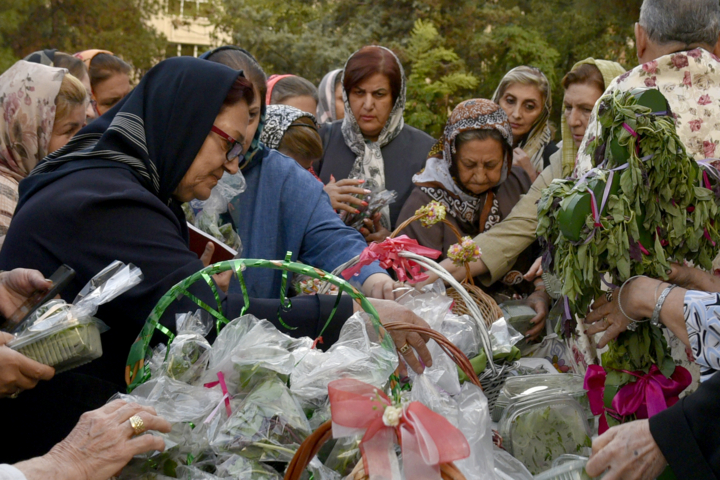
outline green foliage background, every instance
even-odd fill
[[[545,72],[553,86],[553,121],[559,122],[562,96],[559,81],[574,63],[589,56],[617,60],[628,68],[636,64],[633,40],[633,25],[637,20],[642,0],[361,0],[208,0],[203,9],[215,27],[215,39],[231,38],[234,43],[250,50],[259,60],[268,73],[296,73],[318,84],[326,72],[343,66],[349,55],[363,45],[381,44],[394,50],[403,62],[408,80],[407,122],[435,136],[439,134],[449,111],[462,100],[475,97],[489,98],[505,72],[520,64],[534,65]],[[141,73],[165,56],[166,39],[147,26],[147,19],[169,0],[0,0],[0,72],[32,51],[51,47],[72,53],[89,47],[110,49],[132,63]]]

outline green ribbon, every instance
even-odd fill
[[[242,272],[246,267],[276,269],[325,281],[339,287],[338,298],[327,322],[321,331],[323,333],[333,318],[339,305],[340,294],[345,293],[359,303],[363,310],[369,314],[373,325],[379,335],[381,328],[378,313],[369,301],[354,287],[344,280],[321,270],[298,262],[254,259],[236,259],[209,266],[173,286],[159,301],[148,317],[139,335],[131,347],[126,364],[126,379],[128,383],[128,392],[150,379],[151,375],[149,367],[145,361],[153,334],[157,330],[168,336],[170,345],[174,337],[171,331],[159,323],[160,319],[171,304],[183,296],[188,298],[215,317],[218,331],[228,322],[222,311],[220,296],[212,276],[233,269],[239,278],[245,304],[241,312],[241,316],[247,312],[250,302]],[[213,291],[218,302],[218,310],[214,309],[189,292],[189,288],[199,280],[204,281]],[[381,335],[381,345],[389,351],[395,351],[394,345],[389,335]],[[286,274],[281,294],[285,303]]]

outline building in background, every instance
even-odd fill
[[[177,56],[198,56],[210,48],[220,43],[225,43],[222,38],[216,38],[214,28],[208,18],[212,12],[212,8],[216,8],[217,3],[212,0],[166,0],[163,13],[153,18],[150,23],[160,33],[164,34],[168,42],[165,54],[166,58]]]

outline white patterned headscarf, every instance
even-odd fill
[[[311,114],[303,111],[291,106],[279,104],[267,105],[266,120],[260,139],[263,144],[272,149],[278,149],[287,130],[292,126],[297,126],[307,128],[311,128],[317,131],[317,129],[310,125],[304,123],[294,124],[297,119],[304,117],[312,119],[313,123],[316,123],[315,117]]]
[[[381,149],[397,137],[404,126],[403,116],[406,97],[406,85],[403,68],[398,58],[387,47],[373,46],[391,53],[392,57],[397,63],[402,79],[400,91],[392,109],[390,115],[377,140],[373,142],[366,139],[362,133],[350,106],[347,93],[343,87],[343,98],[345,106],[345,115],[342,125],[342,132],[346,144],[357,156],[348,178],[365,180],[364,187],[376,191],[381,191],[385,189],[385,182],[384,161]],[[381,211],[381,222],[384,227],[389,229],[391,224],[390,220],[389,207],[385,206]],[[348,60],[350,62],[359,49]]]
[[[337,69],[327,73],[320,83],[318,90],[318,97],[317,118],[320,124],[331,123],[338,119],[335,100],[335,83],[338,76],[342,74],[343,70],[341,69]]]

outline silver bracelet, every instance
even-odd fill
[[[630,322],[630,323],[627,327],[628,330],[633,331],[637,328],[637,324],[644,322],[648,320],[637,320],[633,319],[627,315],[622,306],[622,302],[621,297],[622,291],[627,284],[633,280],[640,277],[644,277],[644,275],[637,275],[632,277],[625,281],[618,291],[618,306],[621,312]]]
[[[660,312],[668,295],[677,286],[672,284],[665,288],[658,299],[650,320],[651,324],[658,327],[660,326],[660,320],[659,318]]]

